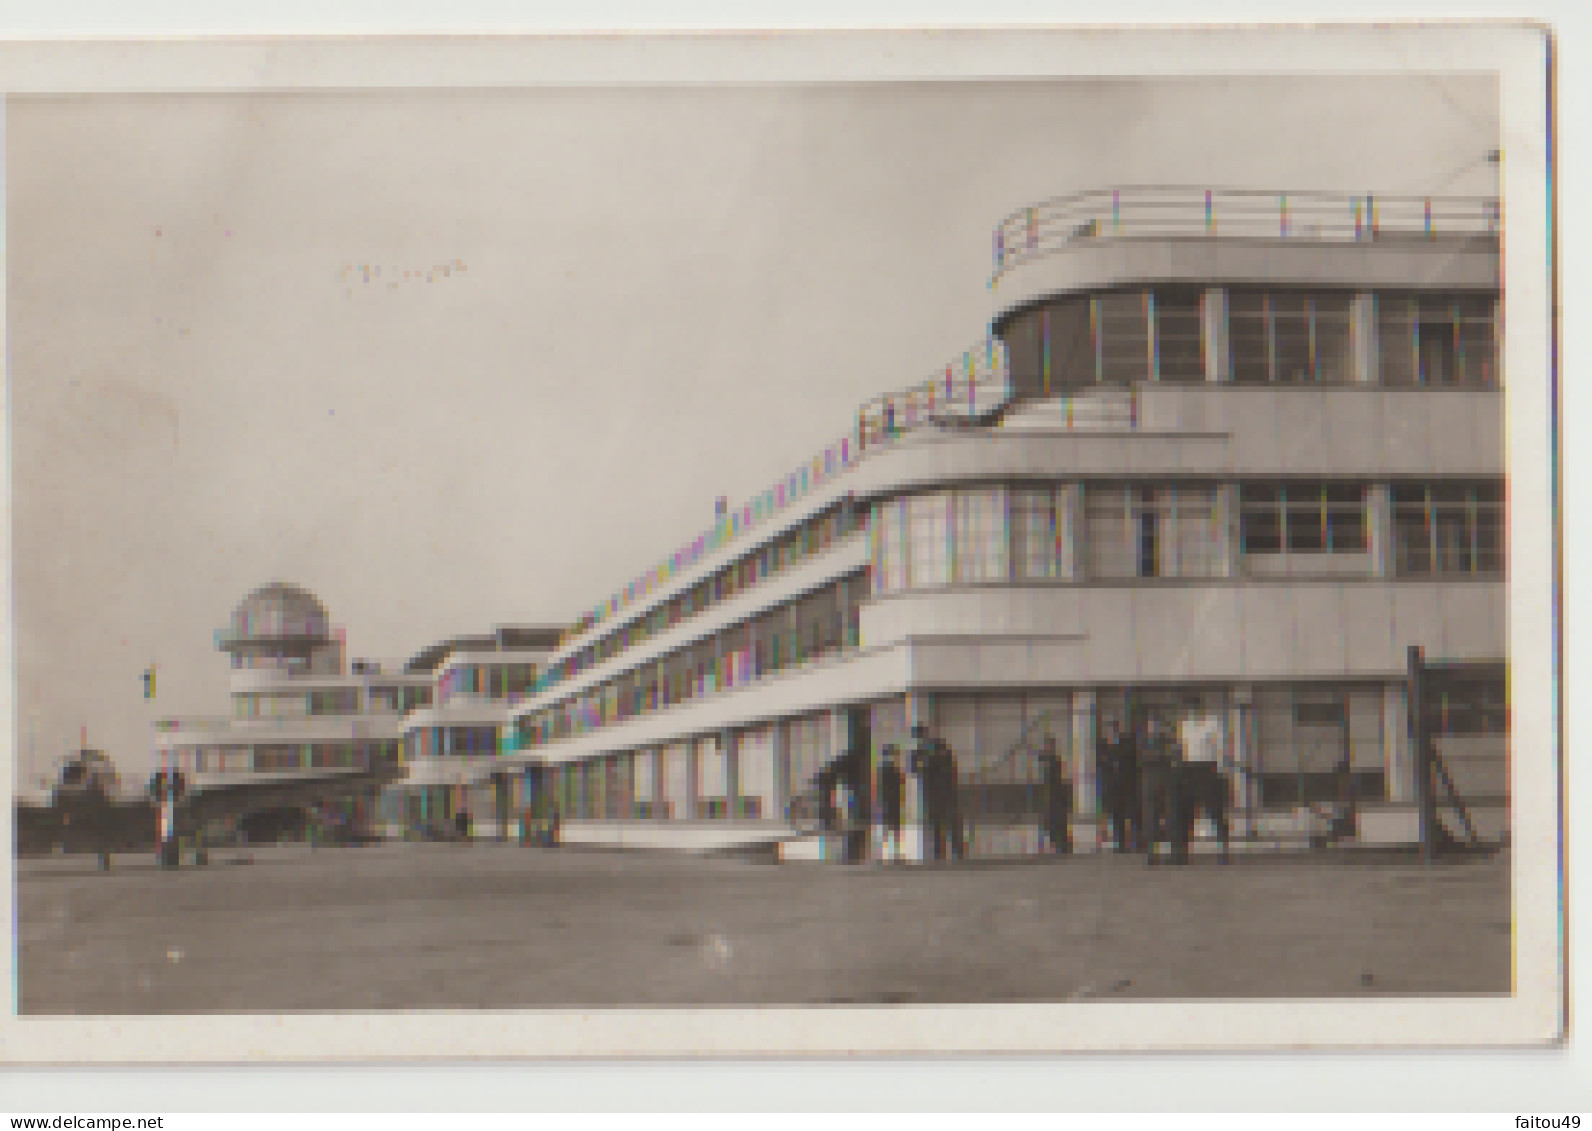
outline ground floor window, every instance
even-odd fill
[[[787,720],[781,724],[785,729],[786,763],[786,786],[783,792],[787,799],[786,818],[792,821],[815,820],[818,815],[818,792],[814,780],[818,772],[834,756],[831,715],[825,712]]]
[[[767,725],[742,732],[737,739],[738,818],[752,820],[775,816],[779,808],[775,725]]]
[[[694,816],[694,805],[693,756],[689,744],[679,743],[665,747],[660,753],[662,786],[659,815],[664,819],[688,819]]]
[[[1380,799],[1387,795],[1386,766],[1387,735],[1384,730],[1384,688],[1379,685],[1312,685],[1260,688],[1255,693],[1253,711],[1253,748],[1249,760],[1261,807],[1268,808],[1343,802],[1349,798]]]

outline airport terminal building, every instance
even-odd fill
[[[1366,838],[1415,840],[1415,767],[1407,731],[1405,665],[1410,644],[1436,659],[1486,662],[1502,674],[1507,627],[1499,219],[1496,201],[1124,188],[1047,201],[1009,217],[995,231],[992,335],[939,373],[861,408],[842,435],[754,501],[721,510],[715,526],[585,615],[553,653],[539,689],[514,707],[501,761],[557,804],[569,843],[706,846],[788,836],[815,816],[814,774],[844,750],[908,746],[910,727],[924,722],[954,750],[974,854],[1039,850],[1039,748],[1050,740],[1071,764],[1078,847],[1096,844],[1095,746],[1105,722],[1197,717],[1219,728],[1249,832],[1296,821],[1352,780]],[[1438,744],[1479,825],[1494,834],[1507,826],[1505,680],[1498,673],[1443,699]],[[917,827],[922,804],[909,788],[907,825]]]
[[[1167,189],[1108,189],[1044,202],[1010,216],[995,230],[990,335],[936,374],[861,406],[805,464],[750,501],[720,505],[715,524],[562,631],[526,627],[442,642],[401,665],[346,664],[323,607],[303,590],[275,584],[249,596],[216,642],[233,662],[233,716],[162,724],[156,741],[204,786],[275,776],[324,780],[382,763],[400,771],[374,804],[389,833],[451,818],[462,809],[506,832],[528,808],[557,811],[566,844],[691,848],[782,842],[790,855],[817,854],[815,775],[848,749],[873,758],[923,723],[953,750],[974,854],[1024,854],[1041,850],[1042,749],[1052,745],[1071,769],[1076,847],[1098,844],[1096,741],[1108,722],[1134,727],[1150,716],[1212,727],[1230,764],[1242,836],[1294,827],[1352,783],[1365,839],[1411,842],[1419,827],[1405,678],[1408,647],[1488,673],[1443,695],[1437,743],[1482,832],[1507,830],[1506,541],[1499,216],[1496,201]],[[922,801],[914,781],[906,800],[908,854],[921,854]]]

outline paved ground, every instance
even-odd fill
[[[1042,1001],[1508,992],[1512,981],[1508,856],[1433,866],[1278,858],[1149,870],[1139,859],[1104,857],[930,868],[790,865],[495,846],[394,845],[359,849],[260,851],[248,867],[223,850],[209,868],[162,872],[143,857],[99,875],[88,858],[23,861],[18,871],[19,1003],[22,1012],[96,1014],[488,1007]]]

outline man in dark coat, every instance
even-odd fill
[[[1182,817],[1179,795],[1178,765],[1181,760],[1173,738],[1156,717],[1151,717],[1146,723],[1144,741],[1141,751],[1142,821],[1142,835],[1149,865],[1157,864],[1156,845],[1163,840],[1167,842],[1173,854],[1177,855],[1178,831]]]
[[[911,729],[914,745],[909,765],[910,771],[919,778],[924,812],[926,852],[934,861],[946,859],[949,823],[948,800],[944,786],[944,769],[939,750],[939,744],[930,737],[926,726],[919,724]]]
[[[1059,854],[1069,854],[1073,850],[1070,826],[1073,807],[1073,790],[1068,767],[1056,751],[1056,741],[1053,735],[1046,733],[1039,757],[1047,797],[1045,831],[1053,852]]]
[[[898,862],[901,858],[901,831],[904,788],[904,776],[897,761],[897,747],[892,744],[884,747],[878,772],[877,796],[879,817],[882,828],[881,856],[887,861],[893,857]]]
[[[847,863],[862,863],[867,859],[869,852],[871,805],[870,759],[867,749],[849,749],[836,762],[838,781],[845,786],[850,794],[851,808],[845,834],[845,859]]]
[[[1134,741],[1113,720],[1106,723],[1101,742],[1097,750],[1100,783],[1101,809],[1108,821],[1113,845],[1118,853],[1135,849],[1141,834],[1141,793],[1139,755]]]
[[[959,787],[959,774],[955,756],[949,745],[940,740],[934,740],[935,753],[933,763],[938,781],[945,829],[950,854],[957,859],[965,859],[967,854],[964,825],[961,817]]]

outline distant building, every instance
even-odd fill
[[[492,636],[463,638],[430,648],[405,665],[346,659],[343,642],[319,600],[301,587],[277,582],[250,593],[216,637],[216,646],[230,658],[232,713],[227,716],[165,720],[157,725],[156,744],[161,763],[184,771],[195,791],[270,783],[336,786],[338,779],[379,767],[405,767],[417,780],[343,803],[352,818],[387,821],[396,832],[408,814],[418,821],[436,813],[450,816],[460,801],[464,778],[436,771],[438,765],[472,766],[472,759],[441,763],[442,752],[490,756],[511,699],[536,679],[538,659],[557,630],[506,628]]]

